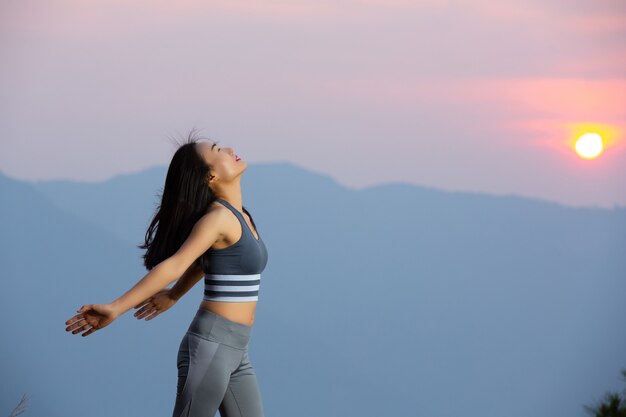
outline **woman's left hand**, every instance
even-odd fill
[[[137,319],[141,319],[145,318],[147,322],[167,310],[177,302],[177,299],[173,297],[172,293],[169,288],[166,288],[161,290],[153,296],[145,300],[133,308],[140,309],[133,314]]]

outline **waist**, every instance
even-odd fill
[[[255,316],[257,301],[249,302],[225,302],[219,301],[201,300],[199,307],[213,312],[230,320],[236,322],[249,326],[253,326]]]
[[[205,274],[205,281],[204,300],[213,301],[230,301],[235,302],[258,301],[260,285],[261,274]]]
[[[251,336],[252,326],[247,325],[230,320],[209,310],[198,308],[197,312],[188,328],[188,332],[196,334],[201,337],[227,345],[237,349],[243,349],[247,348]]]

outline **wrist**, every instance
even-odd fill
[[[174,301],[178,301],[183,294],[181,294],[175,291],[174,288],[171,288],[167,290],[167,293],[168,297]]]
[[[112,311],[115,318],[116,318],[124,314],[126,310],[124,310],[123,306],[121,306],[118,300],[116,300],[108,304]]]

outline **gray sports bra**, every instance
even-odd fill
[[[248,301],[258,301],[261,273],[265,269],[268,259],[267,249],[257,229],[258,241],[241,213],[225,200],[216,197],[216,200],[231,210],[239,220],[242,228],[241,238],[235,243],[225,248],[208,250],[209,270],[205,271],[205,280],[204,300],[217,301],[243,302]]]

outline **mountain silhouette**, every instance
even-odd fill
[[[378,416],[584,417],[583,404],[621,383],[613,376],[626,360],[626,333],[622,331],[626,308],[626,210],[622,208],[574,207],[522,196],[448,191],[397,182],[357,190],[344,187],[327,176],[290,164],[250,164],[242,179],[243,205],[250,211],[268,248],[269,260],[264,271],[250,347],[250,358],[256,370],[267,416]],[[2,367],[1,411],[7,416],[25,392],[32,398],[24,415],[71,416],[78,413],[93,416],[171,416],[176,386],[176,353],[181,339],[203,296],[202,280],[169,311],[149,322],[134,319],[132,309],[110,326],[85,338],[65,332],[64,322],[83,304],[112,302],[146,274],[137,244],[142,243],[165,179],[166,167],[156,167],[96,183],[61,181],[26,182],[0,174],[1,263]]]

